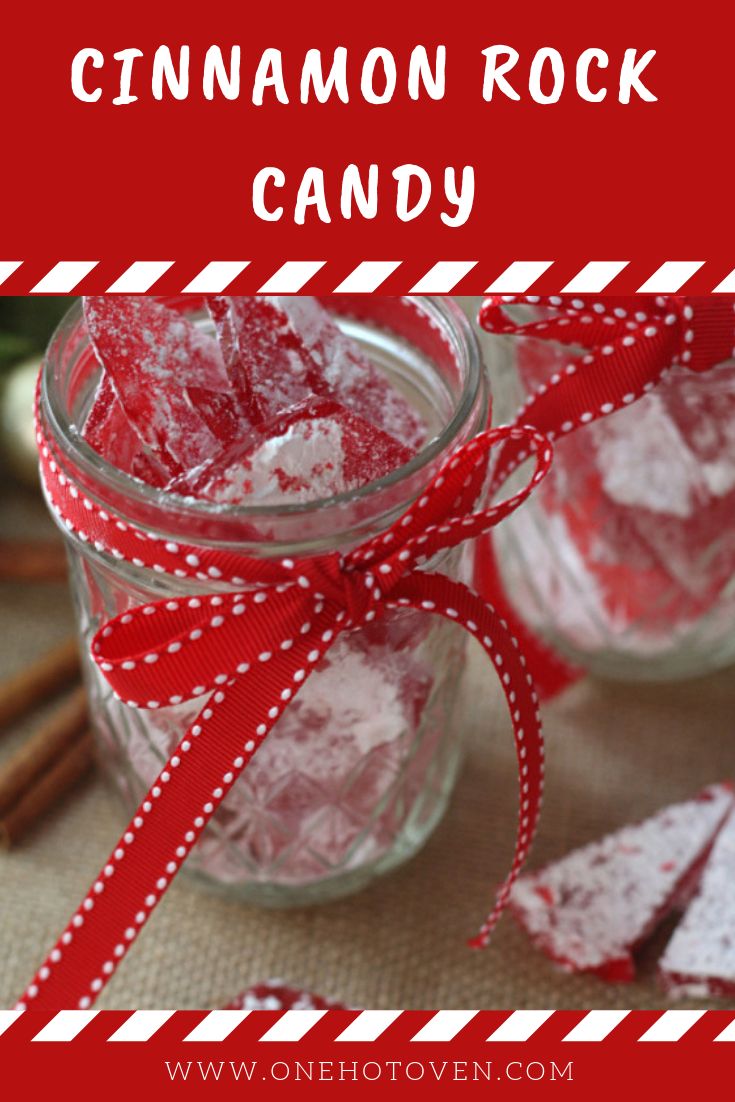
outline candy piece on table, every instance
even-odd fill
[[[153,456],[147,453],[141,440],[128,419],[116,395],[110,377],[103,373],[92,404],[82,429],[82,437],[99,454],[118,469],[157,488],[162,488],[169,480],[168,472]]]
[[[735,998],[735,815],[731,815],[718,837],[703,873],[699,889],[672,937],[660,961],[660,977],[669,996],[683,998]]]
[[[217,343],[183,316],[144,296],[100,296],[84,298],[84,309],[88,330],[96,356],[108,377],[126,416],[150,454],[174,477],[192,469],[220,448],[219,433],[212,431],[209,405],[205,416],[197,409],[188,387],[226,393],[229,386]],[[250,424],[243,415],[243,426]]]
[[[214,296],[209,299],[210,309],[216,325],[227,370],[235,390],[249,401],[248,414],[254,424],[267,419],[311,395],[331,396],[407,446],[416,450],[426,439],[426,427],[416,410],[362,351],[335,323],[314,297],[266,296],[228,298]]]
[[[634,979],[633,954],[669,912],[692,893],[717,833],[733,808],[733,792],[728,785],[714,785],[702,791],[695,799],[666,808],[641,824],[627,826],[601,840],[582,847],[545,868],[519,878],[511,894],[510,909],[537,946],[567,972],[591,972],[613,983]]]
[[[313,993],[290,987],[277,978],[250,987],[224,1008],[228,1010],[269,1010],[274,1011],[347,1009],[343,1004],[327,999]]]
[[[222,504],[235,505],[248,503],[309,501],[352,490],[384,476],[408,462],[412,451],[331,398],[310,397],[259,425],[234,446],[207,460],[189,474],[172,482],[169,490]]]

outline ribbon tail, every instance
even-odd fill
[[[475,585],[480,595],[493,606],[497,615],[505,621],[509,629],[517,639],[541,700],[548,701],[585,676],[585,670],[570,663],[525,623],[512,604],[501,574],[492,530],[480,541],[475,570]]]
[[[327,609],[313,622],[315,630],[296,639],[290,649],[276,651],[268,660],[211,695],[163,768],[55,946],[25,992],[18,1007],[48,1011],[66,1008],[88,1009],[108,982],[172,881],[210,819],[287,706],[340,633],[333,614]]]
[[[492,607],[465,585],[440,574],[416,572],[403,579],[391,595],[389,603],[409,603],[412,607],[439,615],[461,626],[477,639],[494,665],[504,692],[513,727],[518,767],[520,793],[518,826],[512,867],[497,894],[495,903],[470,946],[484,948],[508,902],[512,887],[525,862],[537,828],[544,782],[544,749],[537,693],[517,640],[506,623]]]

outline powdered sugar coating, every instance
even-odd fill
[[[181,494],[190,495],[222,505],[296,503],[322,499],[354,489],[381,478],[409,461],[412,451],[332,399],[310,397],[260,425],[236,444],[173,483],[170,488]]]
[[[85,298],[84,308],[89,336],[104,373],[82,431],[86,441],[112,464],[149,484],[223,505],[294,503],[325,498],[363,486],[406,464],[426,435],[426,427],[416,411],[353,341],[342,332],[316,299],[271,297],[229,298],[217,295],[208,300],[220,344],[185,317],[153,299],[135,296]]]
[[[633,975],[632,950],[645,939],[675,903],[680,890],[692,870],[707,852],[723,821],[733,806],[733,792],[725,785],[713,785],[692,800],[665,809],[640,824],[630,826],[575,851],[546,868],[518,879],[511,896],[511,909],[528,933],[544,952],[568,971],[593,971],[608,979],[630,979]]]
[[[84,299],[84,308],[88,331],[97,357],[128,420],[139,437],[142,450],[148,452],[174,477],[193,468],[221,448],[221,436],[198,410],[187,389],[190,385],[208,391],[228,394],[229,386],[216,342],[184,317],[156,302],[141,296],[101,296]]]
[[[343,1005],[307,991],[292,988],[279,979],[271,979],[250,987],[228,1005],[225,1009],[232,1010],[266,1010],[275,1011],[345,1009]]]
[[[601,669],[631,675],[636,658],[697,673],[729,644],[732,621],[730,583],[735,567],[735,364],[726,361],[700,374],[680,365],[667,370],[657,387],[616,409],[609,402],[590,412],[612,413],[589,423],[570,409],[568,419],[561,424],[552,477],[546,481],[530,510],[517,515],[497,538],[503,546],[502,573],[516,608],[539,632],[570,648],[575,657],[587,656]],[[588,366],[568,347],[526,338],[516,348],[518,373],[526,388],[550,391],[569,373],[583,375]],[[533,538],[536,548],[526,554],[526,544]]]
[[[155,487],[163,487],[169,481],[168,472],[144,446],[134,427],[127,417],[108,375],[102,374],[92,405],[83,425],[82,436],[90,446],[118,469]]]
[[[669,942],[660,963],[660,972],[665,987],[673,995],[680,997],[699,997],[732,995],[735,990],[735,815],[731,815],[718,837],[704,871],[699,890]]]
[[[233,385],[251,396],[251,414],[254,424],[278,414],[291,405],[313,395],[332,397],[406,446],[416,450],[426,439],[426,427],[416,411],[353,341],[343,333],[316,299],[306,296],[265,296],[238,298],[215,296],[210,305]],[[233,346],[239,355],[239,373],[233,365]]]

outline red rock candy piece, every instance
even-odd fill
[[[102,296],[84,299],[84,308],[89,334],[97,357],[110,380],[126,416],[150,454],[174,477],[194,468],[220,449],[220,432],[212,431],[209,405],[204,415],[197,409],[188,387],[225,393],[230,389],[216,342],[181,315],[144,296]],[[229,426],[220,431],[225,441],[231,433]]]
[[[220,503],[234,505],[267,501],[295,502],[313,500],[351,490],[382,477],[411,459],[410,450],[333,399],[310,397],[252,430],[238,445],[205,462],[189,476],[177,480],[169,486],[173,491]]]
[[[264,419],[265,413],[263,405],[254,392],[252,382],[252,371],[248,371],[248,354],[255,359],[259,352],[268,359],[269,326],[272,319],[272,312],[265,298],[251,298],[246,301],[252,305],[243,310],[243,328],[249,324],[252,332],[252,346],[249,354],[244,336],[245,354],[241,356],[233,317],[232,300],[224,296],[208,296],[207,303],[214,323],[226,373],[233,393],[252,425],[257,425]]]
[[[539,871],[519,878],[510,897],[512,912],[538,947],[569,972],[591,972],[609,981],[630,981],[634,975],[633,952],[653,931],[658,924],[681,899],[683,888],[690,888],[695,869],[703,862],[726,817],[731,813],[734,801],[730,786],[716,784],[702,791],[695,799],[669,807],[640,824],[630,826],[582,848]]]
[[[90,410],[83,426],[82,435],[88,444],[110,463],[123,472],[138,478],[157,488],[162,488],[170,480],[167,471],[150,455],[146,453],[140,439],[125,414],[108,376],[103,375]]]
[[[232,446],[250,431],[250,424],[244,418],[238,401],[231,392],[210,390],[196,385],[188,385],[185,389],[185,394],[190,402],[221,447],[228,448]]]
[[[347,1009],[344,1005],[309,992],[287,986],[280,980],[274,979],[251,986],[224,1008],[230,1010],[271,1010],[275,1011]]]
[[[343,333],[316,299],[308,297],[265,296],[230,298],[215,296],[209,300],[230,378],[237,393],[244,395],[249,404],[248,411],[253,423],[269,418],[310,395],[331,396],[410,448],[418,448],[426,438],[426,428],[418,414],[408,401],[350,338]]]
[[[696,998],[700,997],[735,998],[735,815],[731,815],[718,837],[703,872],[699,890],[672,937],[660,962],[660,977],[667,992],[674,997]]]

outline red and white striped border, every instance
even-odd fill
[[[73,1042],[97,1019],[111,1019],[108,1033],[96,1037],[109,1042],[148,1042],[166,1027],[166,1039],[187,1042],[221,1042],[234,1037],[248,1018],[248,1041],[292,1043],[302,1041],[318,1028],[320,1041],[349,1042],[401,1041],[442,1043],[471,1038],[489,1043],[540,1041],[595,1043],[621,1038],[621,1027],[625,1027],[625,1039],[634,1042],[677,1042],[696,1037],[696,1041],[735,1042],[735,1013],[706,1010],[671,1010],[655,1012],[615,1010],[567,1011],[525,1010],[510,1012],[442,1010],[427,1016],[424,1012],[372,1010],[353,1012],[320,1010],[264,1011],[216,1010],[203,1014],[192,1029],[192,1012],[143,1010],[129,1013],[120,1024],[118,1012],[65,1010],[48,1017],[24,1011],[0,1011],[0,1043],[13,1040],[26,1013],[33,1023],[33,1033],[23,1039],[39,1042]],[[416,1018],[423,1023],[416,1029]]]
[[[442,294],[460,290],[470,293],[526,293],[539,282],[546,293],[600,293],[612,287],[612,293],[677,293],[685,287],[697,293],[735,293],[735,270],[724,272],[721,265],[700,261],[665,261],[651,271],[629,261],[589,261],[577,270],[560,261],[514,261],[504,266],[472,260],[439,260],[427,270],[415,262],[392,260],[365,260],[348,270],[338,263],[319,260],[287,260],[274,269],[259,262],[222,260],[196,265],[181,261],[136,260],[126,266],[100,261],[61,260],[48,267],[32,262],[0,260],[0,294],[150,293],[217,293],[229,290],[239,293],[297,293],[306,290],[322,293],[370,293],[374,292]]]

